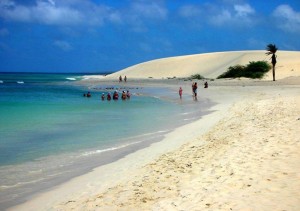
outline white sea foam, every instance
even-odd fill
[[[77,79],[75,78],[67,78],[65,79],[75,81]]]
[[[31,184],[39,182],[45,180],[45,178],[40,178],[40,179],[24,182],[19,182],[15,184],[11,185],[1,185],[0,187],[0,191],[1,189],[5,190],[3,189],[8,189],[17,187],[22,186],[27,184]]]
[[[127,147],[128,146],[140,143],[142,141],[137,141],[139,142],[135,142],[122,145],[117,147],[113,147],[105,149],[100,150],[96,150],[83,153],[82,156],[87,156],[95,154],[97,154],[101,153],[115,150]]]
[[[182,119],[185,121],[189,121],[197,119],[198,118],[193,117],[195,118],[190,118]]]
[[[18,84],[24,84],[24,81],[17,81]]]
[[[191,112],[185,112],[183,113],[179,114],[181,115],[187,115],[193,113]]]
[[[120,149],[133,145],[141,143],[144,141],[146,141],[145,137],[142,141],[138,141],[124,144],[119,146],[107,148],[108,149],[95,150],[87,152],[82,153],[81,156],[87,156],[91,155],[98,154],[110,151],[112,151]],[[169,132],[166,130],[161,130],[163,131],[158,131],[150,133],[145,133],[137,136],[131,137],[129,138],[131,139],[144,138],[142,137],[152,136],[156,134],[159,134]]]
[[[1,79],[0,82],[0,83],[4,83]]]

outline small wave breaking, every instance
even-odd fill
[[[75,78],[67,77],[69,78],[65,78],[68,80],[75,81],[77,79]]]

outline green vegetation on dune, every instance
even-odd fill
[[[218,79],[223,78],[238,78],[243,77],[255,79],[259,78],[260,80],[271,68],[271,67],[267,62],[263,61],[258,61],[256,62],[251,62],[247,65],[246,66],[240,65],[230,66],[226,72],[217,77]]]

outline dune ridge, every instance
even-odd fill
[[[164,58],[153,60],[131,66],[112,74],[106,76],[105,79],[113,79],[117,78],[121,75],[130,78],[140,78],[144,79],[151,78],[155,79],[172,78],[174,77],[181,78],[189,77],[195,74],[199,74],[207,78],[216,78],[223,73],[230,67],[238,64],[243,65],[247,64],[252,61],[266,61],[270,62],[270,56],[266,55],[264,50],[255,50],[253,51],[241,51],[221,52],[198,54]],[[300,76],[300,51],[279,51],[276,53],[278,62],[276,68],[276,78],[281,79],[292,76]],[[271,73],[268,73],[264,79],[268,80],[272,78]]]

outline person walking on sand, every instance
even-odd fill
[[[179,94],[181,100],[182,98],[182,90],[183,92],[182,87],[179,88]]]
[[[127,80],[127,76],[124,77],[124,81],[126,84]]]
[[[119,78],[119,82],[122,82],[122,76],[120,74]]]

